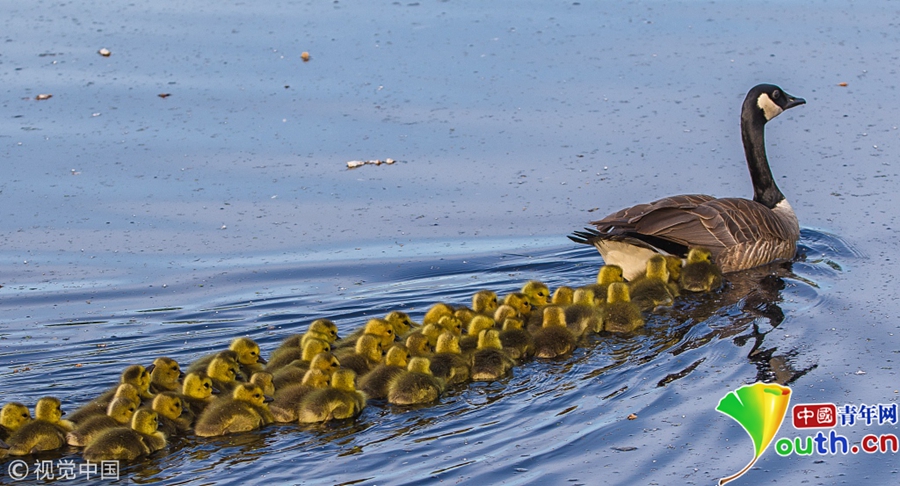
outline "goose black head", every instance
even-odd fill
[[[765,121],[769,121],[788,109],[805,103],[804,99],[790,95],[776,85],[766,84],[760,84],[750,90],[744,103],[745,112],[748,108],[761,115]]]

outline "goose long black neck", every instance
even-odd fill
[[[785,199],[784,195],[778,188],[772,175],[766,154],[764,135],[764,128],[767,120],[758,106],[756,98],[748,96],[744,103],[741,118],[741,124],[742,140],[754,190],[753,200],[773,209],[778,203]]]

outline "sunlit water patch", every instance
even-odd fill
[[[399,408],[374,400],[355,421],[304,426],[293,424],[273,425],[263,430],[210,439],[191,436],[173,439],[166,450],[123,469],[122,474],[139,483],[163,481],[168,484],[244,484],[247,480],[306,484],[415,483],[426,478],[515,484],[535,481],[576,484],[596,482],[575,472],[582,461],[615,461],[623,457],[661,467],[679,455],[676,446],[652,443],[653,428],[635,436],[626,417],[636,413],[639,422],[653,416],[665,425],[672,420],[660,416],[667,407],[691,402],[731,381],[737,369],[746,383],[759,379],[790,384],[816,366],[821,356],[815,348],[815,337],[779,329],[798,314],[813,315],[828,306],[831,288],[860,255],[834,235],[804,229],[798,259],[730,275],[726,287],[716,294],[680,296],[675,306],[650,316],[645,328],[631,336],[602,335],[589,337],[573,355],[564,359],[527,361],[500,382],[471,384],[447,391],[438,404]],[[218,284],[223,292],[199,302],[188,292],[155,299],[151,307],[127,310],[111,305],[115,297],[110,290],[104,298],[113,311],[70,316],[56,310],[93,293],[82,289],[54,299],[52,289],[41,292],[2,288],[4,310],[18,309],[24,317],[0,324],[0,364],[4,400],[33,404],[41,395],[56,395],[70,411],[114,384],[122,368],[133,363],[147,364],[162,354],[184,363],[227,346],[232,338],[247,335],[258,341],[266,354],[288,335],[303,332],[314,318],[334,319],[343,335],[392,310],[403,310],[419,321],[428,307],[438,301],[467,305],[473,292],[487,287],[501,293],[517,291],[527,279],[540,279],[550,286],[591,284],[602,261],[593,248],[566,246],[511,252],[498,251],[401,259],[330,261],[234,268]],[[704,424],[686,417],[672,426],[695,432]],[[699,395],[686,396],[671,385],[690,381]],[[124,291],[121,300],[140,303],[143,290]],[[50,456],[82,461],[74,448]],[[636,478],[625,475],[609,481],[622,484]]]

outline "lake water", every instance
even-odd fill
[[[683,298],[634,337],[595,337],[569,359],[527,362],[505,381],[453,389],[434,406],[411,409],[371,404],[355,422],[320,426],[282,425],[219,439],[180,438],[159,454],[121,469],[126,482],[211,483],[392,484],[435,482],[578,484],[710,484],[739,470],[752,458],[752,442],[738,424],[714,409],[725,393],[758,380],[790,384],[793,403],[891,404],[899,397],[893,361],[899,350],[894,258],[900,95],[896,89],[900,3],[849,5],[837,2],[457,2],[155,2],[150,6],[116,0],[104,2],[4,2],[0,30],[0,365],[2,400],[33,404],[41,395],[56,395],[70,411],[113,383],[122,367],[166,355],[185,363],[247,334],[267,351],[320,316],[334,319],[343,334],[393,309],[406,310],[416,319],[436,300],[462,304],[479,288],[508,292],[535,278],[554,286],[589,283],[602,263],[595,250],[570,243],[564,236],[613,210],[680,192],[749,197],[751,190],[739,137],[738,110],[748,87],[769,81],[808,101],[769,124],[766,138],[773,172],[804,227],[798,259],[731,276],[727,289],[713,296]],[[891,454],[780,457],[770,449],[738,483],[893,484],[897,471]],[[865,433],[896,433],[895,426],[859,425],[839,430],[857,443]],[[346,161],[388,158],[398,163],[347,170]],[[786,420],[778,437],[806,436]],[[40,458],[82,460],[75,450]],[[8,482],[6,464],[0,462],[0,482]]]

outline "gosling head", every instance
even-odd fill
[[[459,344],[459,339],[455,334],[448,332],[443,332],[438,338],[435,350],[436,353],[444,353],[461,354],[461,350]]]
[[[301,355],[301,360],[305,362],[311,362],[314,357],[319,354],[330,351],[330,346],[327,342],[317,339],[309,339],[304,343]]]
[[[548,286],[542,282],[533,280],[526,283],[522,288],[521,293],[525,294],[532,307],[537,307],[549,304],[551,296]]]
[[[259,363],[266,364],[266,360],[261,357],[259,345],[251,339],[246,337],[240,337],[233,340],[229,348],[237,353],[237,361],[243,365],[253,365]]]
[[[665,258],[661,255],[656,254],[647,261],[645,274],[647,278],[662,280],[662,281],[667,282],[669,278],[669,274],[667,264]]]
[[[263,390],[257,385],[250,383],[242,383],[233,390],[232,397],[235,400],[249,402],[257,406],[263,406],[267,401],[271,401],[263,392]]]
[[[385,357],[385,365],[391,366],[406,367],[411,356],[409,351],[405,345],[394,344],[388,351]]]
[[[499,304],[497,295],[495,292],[488,290],[481,290],[472,295],[472,309],[477,313],[492,315],[496,310]]]
[[[308,332],[314,332],[322,334],[326,336],[326,342],[333,343],[339,339],[337,326],[333,321],[326,319],[317,319],[312,322],[308,328]]]
[[[619,265],[604,265],[599,270],[597,278],[597,283],[601,285],[608,285],[612,283],[624,281],[623,270]]]
[[[699,247],[694,247],[696,248],[691,248],[687,256],[687,264],[696,263],[711,263],[711,259],[712,255],[708,249]]]
[[[596,298],[595,294],[593,290],[589,288],[580,288],[575,291],[573,297],[573,303],[575,304],[591,306],[597,306]]]
[[[631,302],[630,293],[627,285],[623,283],[613,283],[608,287],[608,291],[607,300],[610,304],[618,302]]]
[[[109,404],[107,408],[107,415],[120,424],[128,424],[130,421],[137,408],[135,404],[126,398],[114,398]]]
[[[207,366],[206,374],[211,378],[226,383],[235,382],[239,372],[239,368],[236,362],[223,358],[215,357]]]
[[[574,301],[574,291],[571,287],[565,286],[560,286],[555,290],[552,298],[550,303],[557,305],[571,305]]]
[[[457,335],[461,335],[462,331],[462,321],[454,315],[455,316],[445,316],[440,318],[437,325],[444,330],[452,332]]]
[[[357,354],[363,356],[370,361],[376,362],[381,361],[384,354],[383,351],[382,343],[377,336],[370,334],[364,334],[357,339],[355,350]]]
[[[503,321],[502,331],[517,330],[522,330],[524,327],[524,321],[520,319],[516,318],[508,318]]]
[[[518,315],[523,316],[529,315],[532,309],[532,305],[528,297],[524,293],[516,292],[507,295],[504,299],[504,304],[510,306],[515,309]]]
[[[275,392],[274,377],[272,373],[261,371],[254,372],[249,381],[251,383],[255,384],[261,388],[266,395],[273,396]]]
[[[480,315],[473,318],[470,322],[467,330],[467,334],[473,336],[478,336],[481,330],[487,329],[491,329],[495,327],[495,321],[490,317]]]
[[[437,323],[441,317],[450,316],[454,315],[454,310],[448,305],[445,303],[439,302],[435,304],[428,310],[423,318],[422,324],[424,325]]]
[[[502,322],[509,318],[515,318],[519,317],[519,313],[515,308],[507,304],[503,304],[498,306],[498,307],[494,314],[494,318],[495,322]]]
[[[347,391],[356,391],[355,381],[356,379],[356,374],[353,370],[347,369],[340,369],[334,373],[331,379],[331,387],[337,389]]]
[[[421,373],[423,374],[432,375],[430,368],[431,363],[429,358],[422,357],[415,357],[410,360],[407,369],[410,372]]]
[[[150,374],[151,382],[157,384],[161,385],[169,389],[173,389],[178,387],[182,374],[179,364],[173,359],[166,357],[158,357],[153,362],[153,368]]]
[[[424,334],[424,326],[423,328],[423,332],[419,333],[419,332],[411,334],[407,337],[405,344],[411,355],[416,355],[420,356],[428,354],[432,352],[432,348],[428,336]]]
[[[502,349],[502,345],[499,334],[496,330],[491,329],[491,330],[482,330],[479,335],[477,349]]]
[[[53,423],[58,423],[64,414],[61,408],[61,402],[58,398],[48,396],[39,399],[35,407],[35,417],[37,420],[41,420]]]
[[[330,384],[331,376],[320,370],[311,368],[305,373],[301,383],[306,386],[314,388],[326,388]]]
[[[314,356],[310,363],[310,369],[316,369],[326,374],[330,377],[336,370],[340,368],[340,361],[330,352],[321,352]]]
[[[364,334],[372,335],[378,337],[382,345],[386,347],[393,343],[396,337],[393,327],[389,322],[383,319],[376,318],[368,320],[364,328]]]
[[[153,400],[151,408],[160,415],[170,419],[174,420],[181,416],[183,409],[183,402],[180,396],[170,392],[164,392],[156,395]]]
[[[408,314],[398,311],[392,311],[386,315],[384,319],[392,325],[394,329],[394,336],[401,336],[406,334],[411,330],[414,325]]]
[[[25,405],[17,402],[8,402],[0,410],[0,425],[1,425],[12,431],[18,430],[23,425],[33,420],[32,419],[31,413]]]
[[[144,409],[138,409],[133,415],[131,419],[131,428],[141,434],[150,435],[154,434],[158,428],[158,415],[155,411]]]
[[[213,387],[212,380],[204,374],[194,372],[186,375],[182,387],[182,394],[188,397],[203,400],[209,398],[213,392]]]
[[[556,306],[550,306],[545,308],[544,309],[542,326],[546,328],[555,326],[560,327],[566,327],[566,322],[565,313],[562,307]]]
[[[149,398],[149,389],[151,381],[150,374],[147,369],[140,365],[130,365],[122,373],[120,377],[120,383],[126,383],[135,386],[143,397]]]

